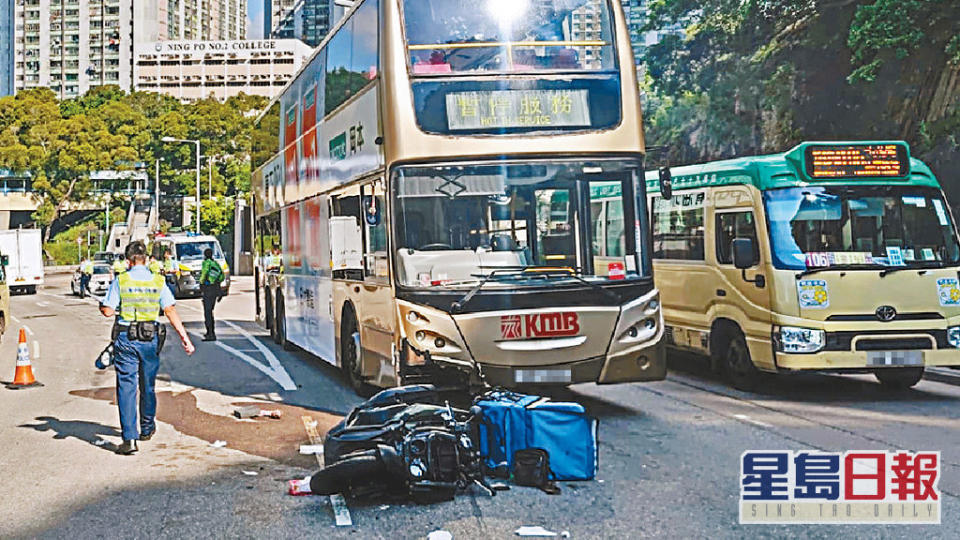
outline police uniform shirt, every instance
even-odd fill
[[[101,304],[118,312],[121,303],[120,294],[119,278],[115,278],[112,282]],[[139,280],[148,280],[152,279],[154,274],[144,265],[136,265],[127,272],[132,279]],[[163,309],[175,305],[175,299],[168,287],[165,286],[160,289],[160,307]],[[126,325],[130,324],[121,319],[119,324]]]

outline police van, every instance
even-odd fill
[[[164,253],[171,252],[178,272],[174,293],[177,298],[200,295],[200,276],[205,249],[213,249],[213,259],[220,264],[224,272],[224,280],[220,283],[224,295],[229,294],[230,282],[230,269],[221,246],[217,238],[211,235],[199,235],[191,233],[177,233],[166,235],[157,235],[154,239],[151,255],[162,263],[164,259]]]
[[[910,387],[920,380],[926,366],[960,366],[960,245],[955,224],[937,179],[924,163],[912,158],[905,142],[808,142],[782,154],[721,161],[649,172],[646,177],[652,217],[653,251],[656,285],[661,292],[668,346],[707,355],[736,388],[755,388],[760,373],[811,370],[872,373],[886,387]]]

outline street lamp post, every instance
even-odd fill
[[[155,183],[155,201],[156,215],[157,222],[159,225],[160,209],[160,162],[166,159],[162,157],[156,160]]]
[[[198,235],[200,232],[200,186],[201,166],[200,141],[198,140],[180,139],[168,136],[164,136],[161,140],[168,143],[174,142],[191,143],[196,144],[196,231]]]

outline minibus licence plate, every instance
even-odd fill
[[[919,366],[924,365],[924,359],[923,352],[918,350],[910,351],[871,351],[867,353],[867,362],[868,366]]]

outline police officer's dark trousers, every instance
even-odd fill
[[[146,435],[152,434],[156,428],[155,420],[157,404],[155,393],[155,382],[159,366],[159,361],[157,335],[150,341],[130,340],[125,328],[115,342],[114,350],[115,354],[114,361],[116,371],[118,404],[123,440],[137,440],[141,434]],[[139,431],[138,433],[137,396],[139,389]]]
[[[79,281],[80,289],[79,294],[81,298],[84,298],[86,294],[90,294],[89,285],[91,279],[91,275],[84,273],[82,273]]]
[[[204,314],[204,319],[207,337],[215,337],[215,326],[214,309],[220,294],[220,286],[217,284],[205,284],[201,286],[202,299]]]

